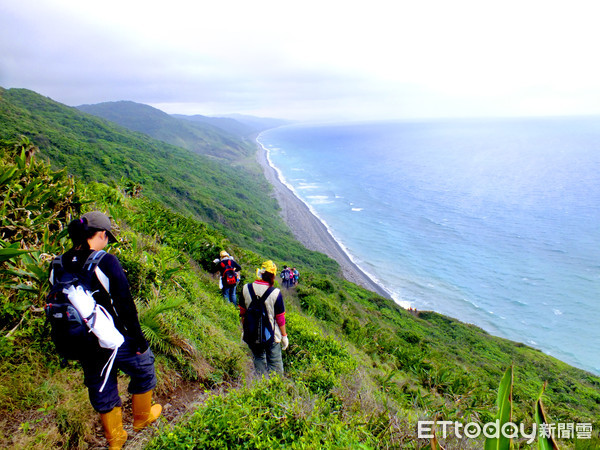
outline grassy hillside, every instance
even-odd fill
[[[152,439],[131,444],[153,448],[324,448],[424,448],[432,442],[417,438],[417,421],[432,419],[484,423],[494,420],[498,387],[504,371],[514,365],[513,421],[532,427],[535,402],[545,382],[549,382],[543,398],[549,418],[558,423],[592,423],[593,439],[559,439],[562,448],[597,448],[600,411],[600,378],[572,367],[527,346],[491,336],[480,329],[435,313],[406,311],[390,301],[331,274],[334,263],[299,246],[286,232],[271,243],[250,243],[250,232],[224,227],[222,221],[190,212],[194,201],[188,197],[179,202],[149,181],[138,197],[128,181],[99,164],[88,168],[109,184],[93,182],[85,173],[73,178],[64,170],[57,172],[37,157],[30,158],[37,136],[53,136],[52,144],[39,148],[57,168],[56,155],[62,155],[69,172],[80,153],[61,151],[63,146],[112,158],[115,148],[128,155],[148,150],[143,156],[130,157],[125,164],[139,163],[140,175],[169,176],[158,169],[168,158],[153,165],[156,151],[182,152],[95,119],[29,92],[15,92],[42,108],[18,103],[3,91],[0,109],[0,176],[3,202],[0,227],[0,433],[8,447],[23,448],[89,447],[101,442],[98,419],[89,406],[77,366],[61,369],[43,328],[42,302],[48,287],[45,275],[50,257],[66,249],[64,227],[73,214],[97,208],[108,212],[120,226],[119,241],[110,250],[120,258],[131,282],[144,331],[156,351],[159,374],[158,394],[163,403],[174,402],[181,389],[191,384],[206,391],[206,399],[193,414],[177,420],[167,411]],[[285,293],[290,347],[284,354],[285,379],[253,380],[248,351],[240,342],[237,312],[222,300],[208,268],[221,248],[231,250],[242,264],[244,279],[251,279],[255,267],[267,256],[280,264],[296,259],[303,275],[300,286]],[[248,177],[258,199],[268,200],[268,185],[249,175],[258,171],[248,162],[234,171],[236,180]],[[243,226],[251,227],[253,199],[249,195],[240,205],[241,213],[222,208],[225,221],[247,219]],[[483,448],[483,438],[471,439],[453,433],[441,442],[448,448]],[[202,173],[227,167],[188,151],[185,163]],[[275,205],[268,201],[260,214],[269,216],[273,227],[280,222]],[[27,131],[30,141],[12,139],[23,129]],[[264,240],[272,240],[274,229],[263,228]],[[85,133],[100,136],[94,144],[85,140]],[[145,157],[155,172],[144,172]],[[227,188],[227,183],[214,182],[214,189]],[[530,447],[521,440],[518,444],[522,449]]]

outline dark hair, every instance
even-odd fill
[[[268,272],[264,271],[261,275],[262,280],[267,282],[272,286],[274,283],[275,274]]]
[[[72,241],[75,248],[84,249],[89,249],[88,239],[94,236],[99,230],[95,228],[89,228],[86,218],[81,218],[79,219],[75,219],[70,222],[67,227],[69,236]]]

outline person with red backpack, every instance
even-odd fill
[[[225,299],[237,307],[236,289],[239,278],[238,272],[241,271],[241,266],[224,250],[220,252],[220,259],[215,259],[216,268],[220,274],[220,285],[224,299]]]

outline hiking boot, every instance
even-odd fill
[[[139,431],[158,419],[162,411],[162,406],[159,404],[151,405],[152,397],[152,390],[151,390],[143,394],[134,394],[132,397],[132,408],[134,417],[133,428],[135,432]]]
[[[122,420],[122,411],[121,407],[115,407],[109,413],[100,413],[105,436],[109,444],[109,450],[120,450],[127,439],[127,432],[123,429]]]

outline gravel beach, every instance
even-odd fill
[[[325,226],[293,192],[279,180],[277,173],[268,163],[266,151],[261,145],[257,143],[258,148],[257,159],[261,166],[267,179],[274,188],[275,196],[281,208],[282,217],[289,227],[294,235],[306,248],[323,253],[338,262],[341,268],[344,278],[350,281],[387,298],[390,298],[389,294],[364,273],[349,257],[329,232]]]

